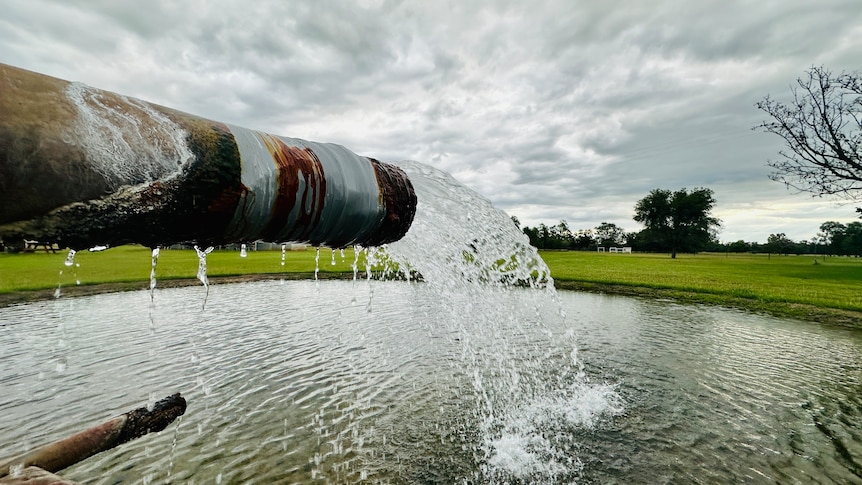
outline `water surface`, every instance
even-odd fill
[[[423,284],[396,282],[273,282],[212,286],[206,308],[202,310],[203,287],[158,290],[153,304],[147,291],[40,302],[0,309],[0,387],[0,456],[60,437],[178,391],[190,402],[186,416],[168,429],[85,461],[65,472],[66,477],[88,483],[566,483],[574,480],[586,483],[854,483],[860,481],[862,410],[862,338],[857,331],[760,316],[727,309],[569,292],[558,293],[565,315],[536,305],[533,290],[509,290],[487,302],[455,297],[441,310],[438,294]],[[493,320],[452,324],[458,315],[493,314]]]

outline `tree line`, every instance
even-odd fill
[[[627,232],[615,223],[603,222],[595,228],[572,230],[564,219],[552,226],[541,224],[536,227],[525,226],[522,230],[528,237],[531,244],[540,249],[592,250],[602,247],[631,247],[633,251],[656,252],[669,252],[672,258],[679,252],[697,253],[701,251],[748,252],[778,254],[803,254],[862,255],[862,222],[855,221],[847,224],[829,220],[820,225],[818,234],[806,241],[792,241],[784,233],[770,234],[765,243],[738,241],[730,243],[719,243],[717,235],[722,222],[710,214],[716,203],[711,189],[699,188],[690,191],[684,188],[676,191],[656,189],[635,204],[633,220],[642,224],[645,229],[634,232]],[[520,227],[519,221],[513,217],[513,221]]]
[[[701,251],[739,253],[755,253],[789,255],[814,254],[844,256],[862,256],[862,222],[851,222],[847,224],[834,221],[827,221],[820,225],[820,231],[814,236],[807,240],[794,241],[782,233],[769,234],[766,242],[747,241],[741,240],[723,243],[714,238],[708,240],[696,250],[690,246],[686,252],[695,253]],[[558,250],[584,250],[595,251],[599,247],[631,247],[633,251],[646,252],[670,252],[670,248],[660,244],[638,231],[628,232],[613,223],[604,222],[595,228],[572,230],[564,219],[557,224],[549,226],[543,223],[535,227],[526,226],[521,229],[528,237],[531,244],[539,249]]]
[[[678,252],[696,252],[707,249],[710,245],[717,242],[717,231],[721,222],[710,214],[716,202],[711,189],[697,188],[690,191],[684,188],[676,191],[657,188],[635,204],[634,220],[642,224],[645,228],[638,232],[626,232],[614,223],[604,222],[592,229],[572,231],[564,220],[552,227],[541,224],[537,228],[524,227],[523,232],[529,237],[531,244],[540,249],[595,249],[599,247],[627,246],[638,251],[668,251],[674,259]]]

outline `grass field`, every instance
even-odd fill
[[[540,253],[551,269],[558,287],[572,287],[589,290],[593,284],[601,289],[610,287],[655,290],[673,296],[685,295],[698,301],[761,309],[791,316],[806,317],[806,309],[794,310],[797,304],[821,308],[862,312],[862,258],[811,256],[784,256],[760,254],[680,254],[675,260],[664,254],[623,254],[580,252],[558,252],[550,251]]]
[[[135,282],[148,283],[151,269],[151,249],[139,246],[122,246],[105,251],[93,253],[85,251],[78,252],[75,256],[75,266],[65,267],[66,251],[59,251],[55,254],[42,252],[18,254],[0,254],[0,294],[16,291],[61,287],[106,283]],[[286,251],[285,264],[281,266],[281,251],[249,251],[247,258],[241,258],[239,251],[222,250],[213,252],[207,256],[207,271],[209,276],[231,276],[251,274],[315,273],[315,249],[298,251]],[[199,261],[194,250],[178,250],[162,249],[158,259],[156,275],[159,281],[196,277]],[[319,271],[324,272],[352,272],[354,257],[352,249],[345,250],[345,258],[336,252],[336,264],[332,265],[332,251],[321,249]],[[360,262],[360,272],[364,267],[364,262]]]
[[[540,253],[550,267],[558,288],[602,291],[674,298],[760,310],[786,316],[827,321],[837,312],[841,312],[839,320],[862,324],[862,258],[736,254],[681,254],[675,260],[664,254],[625,254],[547,251]],[[0,254],[0,295],[4,294],[105,283],[133,283],[143,288],[148,283],[151,265],[151,252],[147,247],[125,246],[98,253],[78,252],[73,267],[64,266],[65,252],[50,255],[43,252],[20,254]],[[247,258],[241,258],[238,251],[216,251],[208,256],[208,273],[211,277],[256,274],[299,274],[311,276],[315,269],[315,249],[288,251],[282,266],[280,251],[250,251]],[[195,278],[199,262],[194,251],[163,249],[158,260],[157,277],[159,281]],[[351,273],[355,254],[347,249],[343,257],[337,252],[332,266],[332,252],[325,249],[320,252],[319,270],[323,273]],[[360,272],[364,267],[364,261],[359,261]]]

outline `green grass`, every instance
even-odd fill
[[[123,246],[101,252],[93,253],[85,251],[76,253],[74,266],[68,267],[64,265],[66,251],[59,251],[55,254],[41,252],[17,254],[0,254],[0,294],[25,290],[36,290],[70,286],[108,283],[135,282],[148,283],[151,267],[151,249],[138,246]],[[207,271],[209,276],[230,276],[253,274],[313,273],[315,269],[315,249],[298,251],[287,251],[285,255],[285,266],[281,265],[281,251],[249,251],[247,258],[241,258],[239,251],[217,250],[207,256]],[[159,281],[197,277],[198,259],[193,250],[178,250],[162,249],[158,259],[156,276]],[[352,249],[346,249],[344,259],[336,252],[336,265],[331,264],[331,250],[321,249],[319,268],[321,272],[351,272],[355,254]],[[364,259],[360,263],[360,272],[364,267]]]
[[[811,320],[848,322],[862,326],[862,258],[733,254],[679,255],[675,260],[664,254],[622,254],[548,251],[540,253],[550,267],[558,288],[589,290],[672,298],[732,306]],[[116,288],[144,287],[148,284],[151,264],[150,249],[138,246],[125,246],[98,253],[79,252],[72,267],[64,266],[65,253],[0,254],[0,295],[19,295],[34,290],[51,290],[59,285],[65,288],[107,283],[116,284]],[[282,267],[280,251],[250,251],[247,258],[241,258],[238,251],[216,251],[208,256],[208,274],[213,277],[257,274],[312,275],[315,269],[315,249],[288,251]],[[195,279],[199,261],[194,251],[162,249],[158,263],[157,277],[160,282],[177,279]],[[331,252],[324,248],[320,253],[319,269],[323,273],[351,273],[354,256],[353,249],[346,250],[344,259],[336,252],[336,265],[331,264]],[[360,272],[364,267],[364,259],[359,262]]]
[[[805,305],[857,312],[862,312],[862,259],[845,257],[756,255],[750,254],[717,254],[679,255],[675,260],[664,254],[620,254],[581,252],[559,252],[550,251],[540,253],[551,269],[553,278],[564,286],[569,282],[607,286],[617,286],[689,293],[701,295],[699,300],[718,303],[752,300],[757,302],[790,305]]]

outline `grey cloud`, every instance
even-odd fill
[[[835,70],[858,69],[862,8],[856,0],[753,2],[630,1],[619,3],[561,0],[460,2],[342,1],[170,2],[10,0],[0,21],[0,61],[132,95],[204,116],[282,134],[344,144],[355,151],[385,160],[418,159],[449,171],[527,224],[568,220],[573,228],[588,228],[606,220],[633,229],[631,214],[634,202],[653,188],[710,187],[727,209],[781,206],[782,201],[815,203],[768,180],[766,161],[778,151],[778,141],[749,129],[761,119],[753,104],[765,94],[781,95],[809,65],[826,63]],[[728,234],[756,231],[756,226],[734,215],[742,231],[726,226]],[[824,212],[806,210],[819,216],[853,211],[825,204]],[[795,208],[786,217],[808,223]],[[744,239],[765,239],[766,234],[752,234]]]

